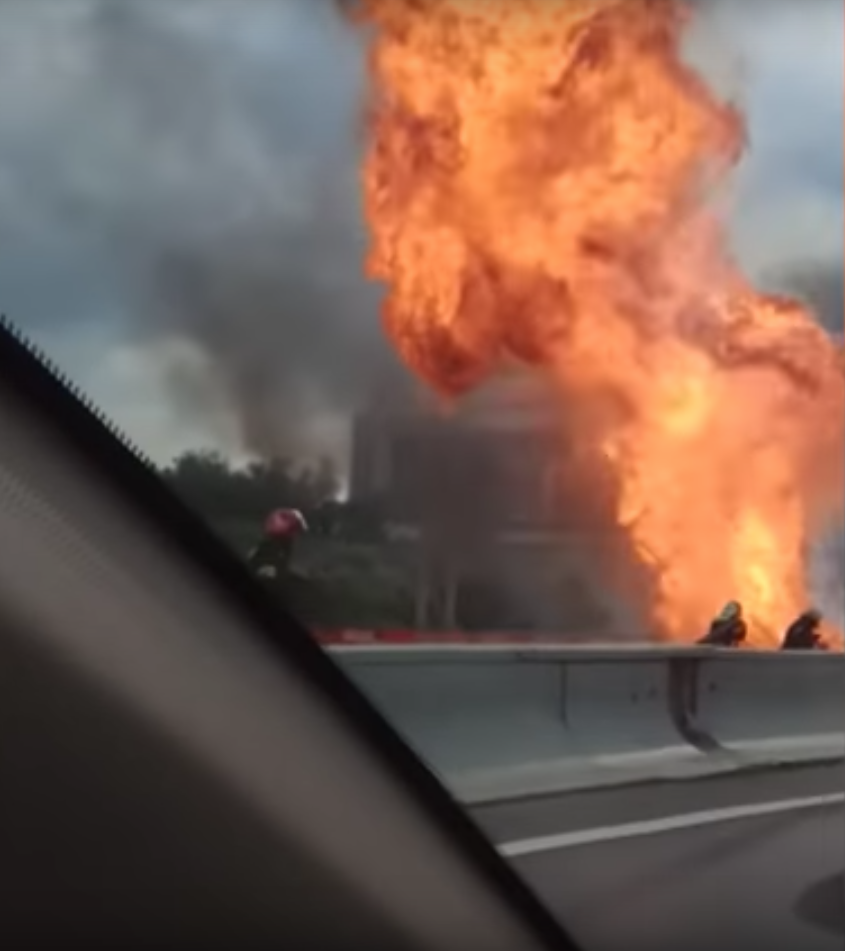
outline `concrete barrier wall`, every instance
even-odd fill
[[[339,663],[459,798],[474,802],[637,781],[686,778],[786,762],[831,760],[845,757],[845,655],[727,652],[703,648],[636,646],[620,648],[526,646],[442,647],[336,647],[332,652]]]
[[[820,752],[842,750],[845,727],[845,656],[814,653],[785,655],[777,654],[754,655],[744,652],[733,655],[710,656],[700,662],[693,702],[692,719],[699,723],[726,749],[750,757],[782,754],[789,761],[817,758]]]

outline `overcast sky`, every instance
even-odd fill
[[[355,182],[362,80],[359,48],[319,0],[0,0],[0,300],[4,311],[41,341],[104,409],[156,458],[165,459],[185,446],[214,443],[235,452],[245,439],[258,450],[302,435],[285,421],[295,414],[315,420],[307,435],[317,448],[333,445],[342,431],[343,407],[361,398],[367,382],[390,363],[378,332],[376,294],[360,277],[362,234]],[[843,3],[839,0],[715,2],[716,16],[701,36],[702,56],[714,78],[747,106],[752,144],[738,180],[733,229],[738,253],[753,273],[809,286],[841,320],[843,241]],[[173,343],[176,332],[187,328],[198,346]],[[256,410],[246,434],[238,410],[242,405]]]

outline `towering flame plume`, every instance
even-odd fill
[[[359,0],[352,15],[374,29],[370,50],[371,104],[363,175],[365,210],[372,237],[367,273],[386,285],[385,328],[410,368],[440,394],[457,396],[514,362],[556,377],[563,414],[587,419],[594,448],[618,484],[617,522],[654,578],[653,621],[660,638],[689,641],[704,631],[713,613],[730,597],[745,603],[754,644],[774,645],[788,621],[806,606],[805,550],[819,524],[841,512],[845,445],[845,394],[842,352],[799,303],[758,293],[731,258],[718,208],[721,187],[746,146],[742,116],[717,98],[680,54],[690,10],[676,0]]]

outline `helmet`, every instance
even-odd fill
[[[803,617],[809,621],[819,625],[823,619],[823,614],[818,608],[810,608],[804,612]]]
[[[265,522],[264,531],[267,536],[276,537],[286,537],[300,534],[308,531],[308,525],[302,513],[296,509],[277,509],[270,513]]]
[[[742,613],[742,607],[740,603],[732,600],[726,603],[718,615],[718,620],[723,621],[730,621],[738,619]]]

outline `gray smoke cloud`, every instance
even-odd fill
[[[839,630],[845,630],[845,526],[840,524],[831,528],[814,548],[809,564],[810,593],[814,603]]]
[[[345,230],[330,213],[310,216],[293,241],[287,220],[256,222],[211,239],[163,245],[151,258],[150,283],[140,289],[149,301],[149,317],[142,330],[147,335],[179,335],[196,343],[204,356],[198,376],[189,377],[183,365],[171,374],[171,383],[183,410],[201,414],[209,411],[203,397],[209,385],[224,390],[227,405],[235,405],[244,446],[260,455],[330,453],[343,435],[330,422],[365,404],[374,383],[402,376],[376,322],[378,303],[374,289],[361,281],[354,229]],[[328,430],[319,426],[328,420]]]
[[[244,27],[259,28],[253,17],[266,17],[280,40],[287,29],[316,36],[314,56],[332,54],[333,81],[323,85],[309,57],[262,61],[256,53],[240,58],[168,20],[163,8],[101,6],[95,27],[101,73],[109,78],[110,95],[131,112],[142,155],[144,140],[173,147],[185,173],[196,178],[187,195],[203,198],[184,213],[158,206],[140,220],[134,208],[123,240],[137,252],[138,301],[142,304],[141,335],[184,337],[196,344],[203,357],[195,387],[183,368],[170,378],[181,409],[207,413],[210,404],[201,398],[209,388],[224,393],[223,405],[234,408],[243,448],[260,455],[338,453],[347,412],[363,404],[375,379],[399,377],[397,365],[378,325],[378,290],[364,279],[365,236],[358,206],[356,130],[362,83],[356,44],[328,2],[317,8],[274,3],[261,14],[253,3]]]
[[[45,243],[56,255],[80,257],[80,271],[98,272],[109,290],[98,309],[136,345],[189,344],[195,359],[175,361],[168,375],[173,411],[193,420],[221,410],[235,417],[240,448],[262,455],[336,452],[340,428],[332,424],[366,399],[373,382],[402,378],[378,322],[378,290],[364,278],[365,236],[358,201],[358,125],[362,85],[360,48],[329,2],[260,0],[218,5],[197,0],[65,0],[32,5],[0,0],[0,52],[13,58],[0,77],[18,71],[29,84],[29,114],[0,93],[0,134],[16,131],[11,146],[28,152],[11,156],[8,166],[30,189],[14,203],[20,221],[10,244]]]
[[[813,311],[820,322],[834,334],[841,335],[845,329],[845,272],[841,263],[809,262],[803,265],[797,264],[784,268],[780,273],[771,275],[769,283],[775,288],[803,300]]]

